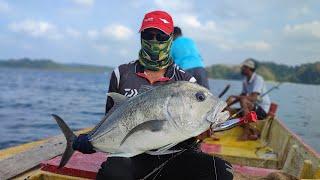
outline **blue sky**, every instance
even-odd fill
[[[164,10],[170,13],[173,17],[175,25],[180,26],[185,35],[195,40],[206,65],[217,64],[238,64],[248,57],[252,57],[262,61],[272,61],[283,64],[294,65],[309,62],[320,61],[320,2],[316,0],[280,0],[261,0],[257,1],[243,0],[236,1],[232,0],[141,0],[121,0],[113,1],[91,0],[36,0],[21,1],[15,0],[0,0],[0,59],[28,57],[33,58],[49,58],[58,62],[69,63],[73,62],[80,63],[116,66],[137,59],[140,44],[138,30],[145,13],[152,10]]]

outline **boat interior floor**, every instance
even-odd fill
[[[274,152],[272,148],[268,146],[264,142],[259,139],[254,141],[250,140],[246,141],[242,141],[238,140],[240,134],[242,134],[243,128],[239,127],[234,128],[226,131],[219,132],[215,134],[220,140],[216,140],[209,138],[205,139],[201,147],[202,151],[214,155],[224,157],[225,159],[237,164],[251,166],[267,168],[277,168],[278,156],[276,152]]]

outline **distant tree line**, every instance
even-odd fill
[[[265,78],[265,80],[276,81],[282,81],[299,83],[314,84],[320,84],[320,62],[302,64],[298,66],[290,66],[281,64],[277,64],[273,62],[261,62],[256,60],[257,68],[257,72]],[[15,68],[29,68],[51,70],[69,71],[84,72],[102,72],[111,71],[113,67],[103,66],[90,65],[78,64],[65,64],[57,63],[52,60],[48,59],[37,59],[21,58],[23,59],[18,59],[0,60],[0,67]],[[240,66],[232,66],[219,64],[217,65],[213,65],[206,68],[210,77],[216,79],[232,79],[237,80],[242,79],[240,72]]]
[[[297,66],[290,66],[281,64],[277,64],[273,62],[261,62],[256,60],[257,67],[256,72],[261,75],[267,80],[273,81],[290,82],[310,84],[320,84],[320,62],[302,64]],[[213,65],[206,68],[208,72],[209,77],[217,79],[241,79],[243,78],[240,73],[240,66],[232,66],[222,65]]]
[[[52,60],[48,59],[36,59],[23,58],[19,59],[0,60],[0,67],[15,68],[30,68],[34,69],[55,70],[65,71],[80,72],[104,72],[112,70],[112,68],[107,66],[86,65],[82,64],[65,64],[57,63]]]

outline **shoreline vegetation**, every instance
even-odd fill
[[[75,63],[65,64],[54,62],[53,60],[47,59],[36,59],[22,58],[20,59],[14,59],[4,60],[0,59],[0,69],[1,67],[8,68],[25,68],[32,69],[51,70],[55,71],[76,72],[97,72],[97,73],[110,71],[114,68],[107,66],[92,65],[86,64],[79,64]]]
[[[320,62],[308,63],[303,64],[296,66],[290,66],[276,63],[272,62],[262,62],[256,60],[257,66],[256,72],[264,77],[266,81],[271,81],[288,82],[308,84],[320,84]],[[16,59],[0,60],[0,67],[11,68],[28,68],[32,69],[53,70],[57,71],[78,72],[98,72],[96,73],[111,71],[114,67],[94,65],[78,64],[73,63],[71,64],[63,64],[55,62],[49,59],[36,59],[22,58],[20,59]],[[217,64],[206,67],[206,69],[208,72],[209,78],[217,79],[240,80],[243,78],[240,74],[240,67],[235,65],[230,66],[230,65]]]
[[[266,81],[289,82],[295,83],[310,84],[315,84],[320,85],[320,61],[312,63],[307,63],[295,66],[290,66],[282,64],[278,64],[273,62],[263,62],[255,60],[257,67],[256,72],[262,76],[263,76]],[[240,73],[240,66],[234,66],[218,64],[219,65],[214,65],[206,67],[209,77],[219,79],[238,80],[243,79]]]

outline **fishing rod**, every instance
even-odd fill
[[[230,86],[230,84],[227,84],[227,85],[219,95],[218,97],[220,98],[229,90]]]
[[[238,124],[241,121],[238,119],[232,119],[234,118],[239,114],[244,111],[242,107],[241,109],[231,116],[229,118],[229,120],[228,120],[223,123],[219,125],[213,129],[211,129],[215,132],[226,130],[231,128]],[[280,83],[279,83],[271,88],[260,96],[258,97],[261,98],[273,91],[274,89],[278,89],[279,87],[282,83],[281,81]],[[253,103],[256,105],[257,103],[257,101]]]

